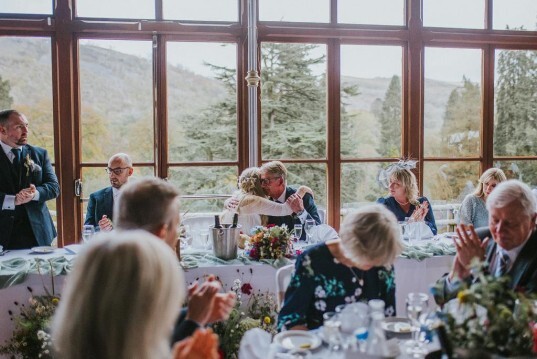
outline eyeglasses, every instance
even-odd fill
[[[108,167],[104,170],[109,174],[114,173],[116,175],[121,175],[125,169],[129,169],[131,167],[117,168],[110,168]]]
[[[281,176],[277,176],[279,177],[265,178],[260,180],[260,181],[262,185],[266,185],[270,184],[271,181],[281,178]]]

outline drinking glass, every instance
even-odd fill
[[[296,241],[300,240],[302,233],[302,224],[295,224],[294,227],[294,233],[295,239]]]
[[[313,227],[316,225],[315,221],[312,219],[307,219],[304,226],[304,229],[306,233],[307,237],[306,242],[307,244],[311,244],[312,242],[312,235],[311,237]]]
[[[330,351],[338,351],[341,347],[341,343],[342,343],[340,330],[341,328],[341,324],[340,315],[335,312],[325,312],[323,315],[323,335],[325,339],[329,345]]]
[[[95,229],[93,225],[84,225],[82,231],[82,238],[84,243],[88,243],[91,239],[95,233]]]
[[[420,317],[427,312],[428,302],[428,295],[424,293],[411,292],[407,295],[406,304],[406,308],[407,316],[410,320],[412,325],[412,335],[413,339],[408,341],[405,345],[407,353],[414,358],[422,358],[427,352],[424,344],[419,340],[420,330]]]
[[[202,245],[204,249],[211,249],[212,247],[212,243],[210,242],[209,233],[208,231],[201,231],[200,233],[200,237]]]

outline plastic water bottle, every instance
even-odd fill
[[[372,312],[371,315],[371,323],[368,332],[366,347],[366,352],[368,355],[379,356],[384,357],[389,355],[388,351],[385,334],[381,324],[384,319],[384,314],[379,312]]]

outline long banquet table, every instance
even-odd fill
[[[8,309],[17,312],[14,302],[27,303],[30,297],[30,291],[26,288],[31,287],[35,296],[45,294],[45,287],[52,291],[51,277],[48,271],[52,264],[54,275],[54,288],[57,294],[61,293],[64,282],[81,247],[80,245],[73,245],[64,249],[60,248],[49,254],[39,254],[33,253],[29,250],[14,250],[0,257],[0,343],[4,343],[11,335],[13,328],[13,324],[8,314]],[[182,264],[185,268],[185,275],[187,283],[191,283],[197,280],[201,280],[211,273],[217,275],[226,290],[230,289],[236,279],[240,279],[242,283],[250,283],[255,291],[276,293],[275,275],[278,267],[293,262],[287,259],[277,263],[252,261],[243,256],[231,261],[223,261],[212,256],[209,251],[184,251]],[[452,255],[421,256],[413,252],[403,257],[398,258],[395,264],[397,313],[403,316],[405,311],[404,306],[406,294],[412,291],[428,292],[431,284],[449,270],[453,259]]]

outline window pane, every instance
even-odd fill
[[[433,204],[450,203],[461,203],[465,196],[474,190],[474,185],[481,176],[479,162],[475,161],[469,162],[425,162],[424,164],[424,174],[423,195],[427,197]]]
[[[526,155],[535,156],[537,152],[537,124],[536,120],[537,116],[537,83],[535,75],[537,71],[537,51],[511,50],[496,50],[495,84],[494,155],[499,156],[522,156]]]
[[[532,188],[537,188],[537,161],[521,161],[523,160],[515,161],[509,161],[495,161],[494,166],[502,169],[505,173],[508,179],[517,179],[527,184]]]
[[[469,49],[425,48],[425,55],[424,136],[426,156],[438,156],[458,158],[472,156],[478,156],[480,152],[480,127],[482,115],[481,86],[481,50]]]
[[[448,1],[442,0],[423,0],[423,20],[424,26],[429,27],[469,28],[483,29],[485,22],[485,0],[452,0]]]
[[[297,189],[301,185],[305,185],[309,187],[313,190],[315,203],[317,207],[326,207],[327,202],[326,197],[327,189],[326,185],[327,179],[327,173],[326,164],[313,164],[311,163],[305,164],[290,163],[285,165],[288,171],[287,185]]]
[[[493,7],[493,28],[500,30],[510,29],[511,30],[529,30],[533,31],[537,30],[536,24],[537,4],[536,0],[494,0]]]
[[[325,23],[330,21],[330,0],[259,0],[259,17],[260,21],[271,21],[294,22],[323,22]]]
[[[262,155],[264,159],[301,158],[326,158],[326,46],[306,44],[272,43],[262,43],[261,56],[261,97]]]
[[[152,43],[147,41],[92,40],[80,40],[80,77],[82,142],[82,162],[106,162],[113,153],[122,152],[128,153],[135,162],[153,161],[154,155],[152,74]]]
[[[379,171],[387,167],[391,163],[344,163],[341,167],[341,208],[357,208],[369,203],[374,202],[379,198],[388,195],[388,189],[378,182],[378,177]]]
[[[0,0],[0,13],[23,14],[52,14],[53,0]]]
[[[113,18],[147,19],[155,19],[155,0],[115,0],[111,1],[107,0],[76,0],[77,17]]]
[[[182,195],[200,195],[217,194],[230,195],[237,189],[237,183],[238,171],[236,167],[169,167],[169,181],[178,187]],[[183,199],[181,207],[181,213],[188,211],[191,213],[200,212],[216,212],[220,213],[223,209],[223,199],[213,200],[191,200]]]
[[[341,50],[341,152],[342,158],[388,157],[401,157],[402,92],[401,78],[402,72],[402,48],[393,46],[366,46],[342,45]]]
[[[238,21],[239,5],[237,0],[199,0],[195,2],[186,0],[163,0],[163,18],[168,19],[193,20],[208,21],[227,21],[236,22]]]
[[[52,91],[51,40],[47,38],[15,37],[0,37],[0,85],[0,109],[14,108],[26,116],[29,123],[28,143],[47,149],[50,159],[54,163],[54,137]]]
[[[369,0],[338,0],[338,23],[362,24],[385,25],[405,25],[405,17],[404,0],[377,0],[373,1]]]
[[[169,144],[169,157],[171,162],[184,161],[200,161],[237,160],[237,117],[236,106],[237,102],[236,87],[236,44],[206,43],[169,43],[167,48],[168,104],[169,132],[168,136]]]

